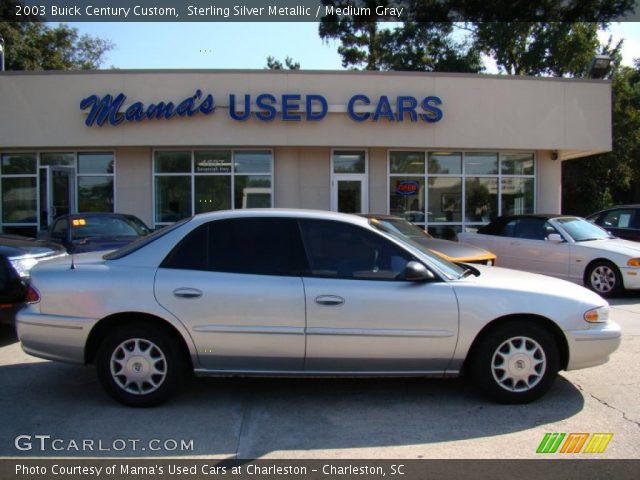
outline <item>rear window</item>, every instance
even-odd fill
[[[103,259],[108,260],[116,260],[127,256],[128,255],[153,242],[181,226],[191,220],[191,216],[180,221],[160,229],[146,236],[142,237],[135,241],[126,245],[121,248],[103,256]]]

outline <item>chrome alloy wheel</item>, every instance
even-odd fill
[[[616,275],[612,268],[604,264],[599,265],[591,271],[589,281],[593,288],[596,292],[605,294],[610,292],[615,289],[617,280]]]
[[[123,341],[113,352],[110,362],[111,375],[118,386],[127,392],[136,395],[147,395],[157,390],[165,380],[167,375],[167,362],[164,354],[158,346],[148,340],[137,338],[133,338]]]
[[[528,337],[520,336],[510,338],[501,344],[494,352],[491,363],[491,370],[494,378],[498,385],[509,392],[526,392],[536,386],[544,376],[547,366],[547,360],[543,349],[539,343]]]

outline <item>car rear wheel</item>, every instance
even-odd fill
[[[186,371],[187,364],[177,340],[164,329],[148,324],[136,324],[118,328],[104,340],[97,352],[96,365],[98,376],[103,386],[111,396],[120,402],[132,406],[154,406],[163,402],[173,394]]]
[[[603,260],[595,262],[589,266],[585,275],[585,283],[587,287],[599,294],[606,297],[610,297],[619,294],[622,289],[622,279],[618,269],[613,263]]]
[[[469,367],[471,375],[475,383],[487,396],[500,403],[526,403],[538,399],[548,391],[556,378],[559,367],[559,354],[553,335],[545,329],[531,322],[517,321],[497,326],[481,338],[470,359]]]

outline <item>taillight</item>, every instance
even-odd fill
[[[30,304],[39,303],[40,301],[40,295],[38,291],[33,286],[29,285],[26,292],[25,303]]]

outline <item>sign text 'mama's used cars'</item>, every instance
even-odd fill
[[[577,285],[555,279],[494,267],[460,266],[373,227],[367,219],[358,216],[318,211],[271,209],[249,209],[202,214],[179,222],[107,255],[92,253],[46,264],[33,270],[29,304],[18,316],[17,329],[24,351],[39,357],[95,366],[104,388],[119,401],[132,405],[154,405],[166,399],[189,369],[201,375],[378,375],[453,376],[467,372],[484,392],[499,402],[531,402],[548,391],[558,371],[583,368],[604,363],[620,343],[620,326],[608,320],[609,306],[600,296]]]
[[[582,284],[604,296],[612,296],[624,289],[640,289],[640,244],[612,237],[604,230],[580,217],[548,214],[530,214],[498,217],[490,223],[478,229],[477,233],[466,232],[458,235],[459,240],[492,250],[500,259],[500,265],[509,268],[549,275]]]

